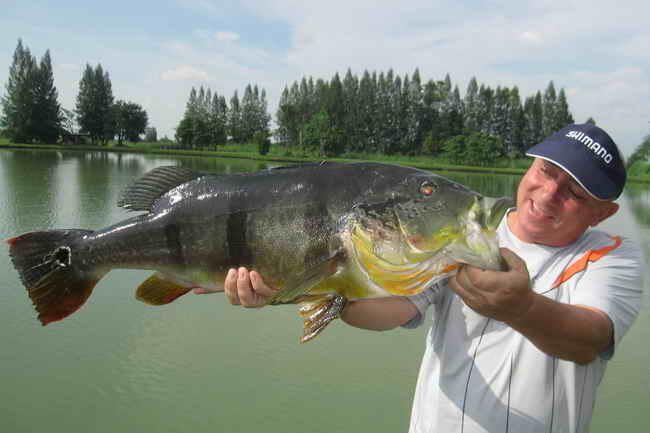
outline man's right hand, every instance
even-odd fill
[[[241,305],[247,308],[260,308],[267,304],[267,301],[278,291],[267,286],[258,272],[249,270],[243,266],[238,269],[230,269],[224,281],[224,292],[229,301],[233,305]]]

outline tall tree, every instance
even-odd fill
[[[553,81],[550,81],[543,95],[543,133],[544,137],[549,136],[559,128],[556,127],[557,121],[557,95]]]
[[[36,75],[36,81],[34,87],[34,105],[32,122],[34,127],[34,135],[37,140],[44,143],[55,143],[58,139],[60,135],[62,122],[62,114],[60,105],[58,101],[58,93],[54,83],[53,73],[50,54],[49,50],[47,50],[41,60]]]
[[[479,123],[477,109],[478,111],[478,95],[479,89],[477,81],[475,77],[471,77],[464,99],[465,116],[464,117],[464,125],[467,130],[471,132],[479,131],[480,127]]]
[[[3,112],[1,122],[5,134],[14,142],[31,142],[33,135],[32,113],[33,109],[33,87],[37,66],[35,61],[28,48],[24,47],[20,38],[13,55],[13,60],[9,70],[9,75],[6,87],[6,92],[2,99]]]
[[[232,142],[239,143],[243,142],[244,133],[242,129],[242,112],[238,95],[237,91],[235,91],[230,101],[230,106],[228,124],[229,135],[230,135]]]
[[[93,143],[100,143],[105,144],[115,135],[115,127],[112,108],[113,104],[113,97],[111,81],[108,72],[105,72],[100,63],[94,69],[87,63],[79,85],[79,92],[77,96],[76,110],[81,131],[89,134]]]
[[[569,109],[568,103],[564,89],[560,89],[556,103],[555,112],[555,119],[553,127],[553,131],[558,130],[569,124],[574,123],[574,119]]]

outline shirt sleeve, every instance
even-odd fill
[[[583,276],[578,283],[572,304],[589,306],[600,310],[607,314],[613,324],[614,332],[614,342],[600,356],[607,361],[614,355],[614,351],[638,315],[641,305],[643,286],[643,255],[640,249],[629,240],[624,239],[621,245],[596,262],[590,263]]]
[[[418,309],[418,314],[408,322],[402,325],[403,328],[413,329],[421,326],[426,315],[426,312],[430,306],[440,301],[440,299],[446,290],[448,278],[433,284],[422,292],[416,295],[410,296],[407,299]]]

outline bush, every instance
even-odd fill
[[[486,166],[491,166],[503,155],[503,145],[500,138],[481,133],[475,133],[468,136],[461,135],[450,138],[443,143],[443,156],[453,163],[458,164]]]

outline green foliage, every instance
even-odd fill
[[[0,126],[3,130],[5,135],[13,142],[28,143],[36,142],[43,143],[55,143],[60,135],[62,118],[60,106],[58,102],[58,94],[54,81],[50,53],[47,49],[39,64],[26,47],[22,46],[22,40],[19,39],[9,71],[9,76],[5,87],[6,91],[1,101],[2,109],[2,115],[0,119]]]
[[[148,122],[148,116],[145,110],[139,105],[133,102],[127,102],[119,100],[112,106],[112,114],[115,126],[115,130],[118,140],[118,145],[122,145],[123,140],[134,142],[140,141],[140,135],[144,133]]]
[[[100,63],[94,69],[88,64],[87,64],[82,76],[79,86],[76,105],[77,121],[80,127],[81,131],[89,134],[92,142],[106,145],[115,135],[115,122],[113,106],[114,97],[112,91],[112,86],[108,72],[103,70]]]
[[[648,162],[649,157],[650,159],[650,135],[648,135],[629,157],[626,165],[630,174],[635,175],[643,174],[647,174]]]
[[[183,148],[207,148],[213,146],[223,146],[229,141],[238,143],[253,140],[259,132],[269,135],[269,127],[270,117],[267,112],[266,90],[259,90],[257,86],[248,85],[245,90],[244,97],[241,103],[236,90],[230,101],[230,108],[227,104],[225,97],[202,87],[198,91],[194,88],[191,89],[184,116],[176,130],[176,142]]]
[[[545,128],[560,128],[573,121],[564,91],[560,89],[559,96],[550,82],[543,96],[539,91],[522,103],[518,88],[499,87],[495,90],[477,82],[475,77],[470,81],[465,98],[461,98],[458,86],[454,86],[448,74],[444,80],[422,82],[418,69],[412,75],[398,76],[391,70],[378,73],[365,71],[360,79],[348,70],[342,82],[336,73],[330,81],[303,78],[284,89],[278,106],[276,139],[280,146],[311,151],[326,143],[336,152],[355,153],[364,152],[388,154],[431,155],[439,151],[443,143],[455,136],[480,133],[499,138],[502,148],[501,152],[513,158],[523,155],[528,148],[543,139]],[[322,112],[327,115],[326,126]]]
[[[443,157],[447,158],[451,163],[457,164],[486,166],[492,166],[499,159],[503,156],[503,143],[499,138],[482,133],[474,133],[468,136],[462,135],[453,137],[445,141],[443,145]]]

